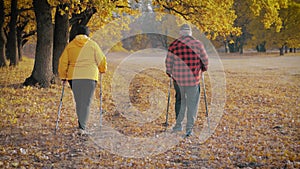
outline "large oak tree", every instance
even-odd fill
[[[17,47],[17,29],[16,31],[17,23],[17,15],[18,17],[17,9],[17,5],[18,1],[16,0],[12,0],[11,3],[10,24],[9,22],[9,32],[7,44],[8,46],[8,52],[10,60],[10,65],[14,66],[19,64],[19,59]]]
[[[31,76],[25,80],[24,85],[26,85],[35,84],[37,81],[40,86],[44,87],[48,87],[50,86],[50,82],[53,77],[52,66],[53,39],[53,27],[52,20],[51,9],[50,5],[47,0],[33,0],[33,5],[36,18],[37,30],[37,41],[35,59],[34,67]]]
[[[2,67],[7,66],[7,62],[5,50],[6,41],[6,37],[4,31],[4,20],[5,16],[4,9],[4,0],[0,0],[0,67]]]

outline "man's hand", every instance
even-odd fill
[[[208,66],[206,66],[202,65],[201,68],[202,72],[207,71],[208,70]]]
[[[62,79],[61,82],[62,85],[65,85],[66,81],[66,79]]]

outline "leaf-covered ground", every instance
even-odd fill
[[[196,135],[183,139],[179,135],[170,134],[169,130],[174,123],[174,91],[172,90],[171,104],[169,118],[170,125],[165,133],[163,124],[165,120],[165,112],[148,112],[153,102],[162,107],[166,107],[166,96],[168,89],[168,79],[163,72],[154,69],[141,72],[134,77],[129,86],[129,102],[141,112],[137,114],[133,114],[134,118],[147,121],[143,124],[126,119],[128,112],[117,109],[118,103],[114,102],[112,84],[113,73],[123,57],[116,55],[108,57],[109,71],[103,76],[103,107],[104,111],[103,120],[104,126],[108,124],[117,132],[133,138],[153,138],[159,140],[163,136],[169,136],[169,140],[163,142],[174,144],[174,139],[179,141],[173,146],[159,144],[150,146],[161,148],[159,152],[144,156],[141,152],[149,152],[148,147],[141,148],[137,145],[130,145],[131,141],[116,146],[118,134],[99,142],[101,135],[110,134],[102,132],[99,137],[86,137],[77,135],[77,121],[70,87],[66,87],[58,130],[55,136],[54,133],[61,90],[61,85],[54,85],[47,89],[35,87],[22,87],[21,83],[31,74],[34,60],[26,58],[15,68],[0,68],[0,87],[1,91],[0,114],[1,121],[0,142],[0,168],[300,168],[300,99],[299,95],[300,81],[300,56],[225,56],[221,57],[226,75],[226,102],[223,115],[216,129],[210,138],[201,144]],[[88,126],[91,130],[97,128],[99,124],[99,84],[98,84]],[[196,127],[201,127],[206,120],[202,95]],[[160,88],[165,100],[149,100],[151,92]],[[207,79],[207,91],[209,104],[211,100],[211,91],[208,77]],[[131,156],[120,150],[133,151]],[[111,149],[103,145],[110,145]],[[152,120],[153,116],[158,118]],[[125,87],[121,85],[117,88]],[[103,131],[107,131],[103,126]]]

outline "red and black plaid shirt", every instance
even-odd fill
[[[181,36],[180,38],[171,43],[168,49],[168,53],[165,61],[166,67],[166,73],[170,74],[177,83],[178,85],[183,86],[194,86],[199,84],[201,75],[200,75],[202,71],[206,71],[208,68],[208,57],[204,45],[200,41],[195,39],[191,36]]]

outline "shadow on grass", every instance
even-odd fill
[[[9,88],[18,89],[26,87],[22,84],[24,83],[17,83],[15,84],[0,84],[0,88]]]

